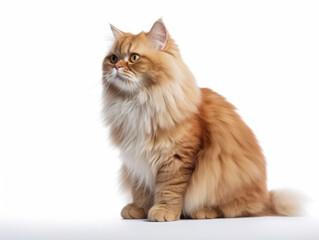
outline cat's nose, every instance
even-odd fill
[[[122,67],[123,67],[122,64],[117,63],[115,66],[116,70],[117,70]]]

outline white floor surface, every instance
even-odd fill
[[[9,223],[2,222],[0,226],[0,240],[26,240],[30,239],[35,240],[58,239],[56,240],[72,239],[83,240],[81,239],[93,240],[106,239],[104,240],[129,239],[131,240],[136,239],[142,240],[143,239],[181,239],[185,240],[190,239],[240,239],[251,240],[264,239],[266,240],[281,239],[319,240],[319,218],[301,217],[260,217],[258,218],[217,219],[209,220],[182,220],[174,222],[162,223],[149,222],[145,220],[126,220],[118,219],[111,221],[86,224],[72,224],[30,223]]]

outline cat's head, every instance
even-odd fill
[[[142,32],[136,35],[130,33],[126,33],[118,29],[111,25],[111,29],[115,38],[113,46],[104,60],[103,65],[103,80],[107,86],[111,86],[115,90],[120,93],[135,94],[142,90],[148,89],[157,85],[161,85],[165,84],[165,81],[172,81],[176,78],[174,75],[178,74],[178,62],[179,54],[178,49],[174,42],[170,37],[166,28],[162,20],[160,19],[155,22],[149,32]]]

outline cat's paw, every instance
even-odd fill
[[[121,212],[121,216],[125,219],[146,219],[146,214],[143,208],[137,207],[132,204],[128,204],[123,208]]]
[[[211,219],[216,218],[218,217],[218,213],[215,211],[217,210],[205,208],[202,208],[197,210],[191,214],[191,218],[196,219]]]
[[[170,221],[174,221],[178,220],[180,216],[180,212],[179,211],[175,211],[168,208],[163,205],[155,205],[149,210],[148,215],[148,219],[151,221],[159,222]]]

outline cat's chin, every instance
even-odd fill
[[[122,77],[118,76],[117,75],[111,83],[119,92],[127,94],[133,95],[138,93],[138,88],[128,80]]]
[[[129,84],[129,80],[122,76],[118,74],[118,75],[115,76],[114,81],[121,81],[126,83]]]

